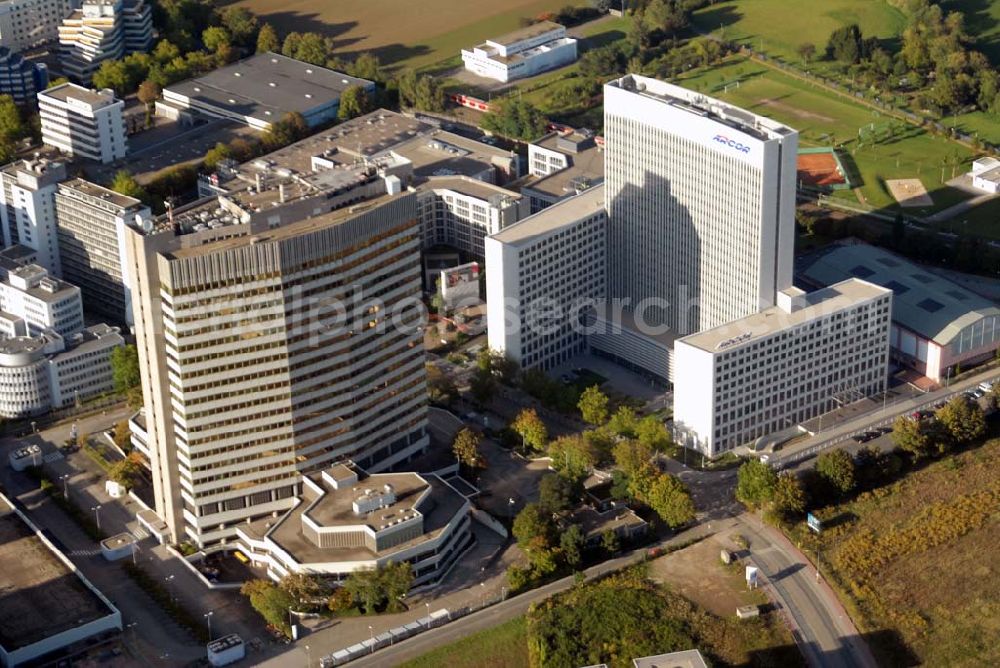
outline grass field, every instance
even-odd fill
[[[942,228],[964,234],[968,234],[993,239],[1000,239],[1000,199],[993,199],[957,217],[952,221],[944,224]]]
[[[529,665],[527,645],[526,622],[525,617],[518,617],[499,626],[476,633],[454,643],[436,649],[418,658],[402,664],[398,668],[524,668]]]
[[[484,0],[468,0],[457,3],[440,0],[424,0],[420,2],[406,2],[402,0],[295,0],[243,0],[236,5],[246,7],[273,25],[283,35],[292,31],[321,33],[335,39],[338,51],[347,54],[365,51],[377,51],[385,64],[419,67],[457,56],[460,49],[517,28],[522,17],[532,17],[573,3],[566,0],[509,0],[503,4]]]
[[[972,157],[972,152],[942,137],[937,137],[853,101],[748,60],[736,57],[717,66],[698,71],[681,80],[681,84],[783,122],[800,131],[800,142],[802,146],[840,144],[860,179],[862,194],[867,204],[881,208],[895,208],[895,202],[884,183],[885,179],[920,178],[936,203],[928,210],[909,209],[911,213],[922,215],[947,207],[967,197],[964,193],[945,187],[943,183],[967,169]],[[859,148],[859,129],[863,136]]]
[[[867,634],[879,665],[975,666],[1000,666],[1000,579],[995,555],[1000,536],[1000,480],[995,463],[1000,455],[1000,439],[994,439],[979,448],[938,462],[908,475],[901,481],[864,494],[852,502],[820,511],[819,515],[831,528],[814,537],[805,528],[798,529],[805,548],[819,551],[824,571],[840,593],[860,631]]]
[[[829,35],[839,27],[853,23],[862,27],[864,34],[884,38],[893,38],[900,34],[905,24],[905,15],[884,0],[825,0],[821,3],[804,0],[731,0],[713,4],[695,13],[692,24],[700,31],[713,33],[738,42],[750,44],[754,48],[787,60],[799,60],[796,50],[801,43],[812,42],[820,52],[825,48]]]

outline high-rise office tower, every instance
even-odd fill
[[[794,222],[797,132],[776,122],[683,88],[639,75],[629,75],[605,85],[605,173],[609,220],[609,297],[630,300],[625,309],[641,309],[646,325],[667,326],[680,336],[719,325],[773,305],[778,291],[791,286]]]
[[[374,473],[404,461],[427,447],[426,375],[419,318],[421,230],[414,193],[388,194],[330,211],[331,199],[321,196],[289,201],[291,187],[243,189],[178,211],[159,224],[125,230],[156,508],[174,539],[207,546],[235,536],[235,524],[289,510],[302,492],[302,475],[348,458]]]

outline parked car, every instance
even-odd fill
[[[881,435],[878,431],[868,431],[861,434],[861,442],[866,443],[873,440],[877,438]]]
[[[979,384],[978,389],[985,393],[991,392],[995,384],[995,381],[985,381]]]

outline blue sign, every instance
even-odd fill
[[[714,141],[721,143],[740,152],[746,153],[750,153],[750,146],[744,144],[720,134],[719,134],[714,137]]]
[[[807,524],[809,528],[819,534],[822,530],[822,521],[811,513],[807,513]]]

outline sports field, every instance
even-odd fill
[[[839,27],[855,23],[861,26],[864,34],[884,38],[896,37],[902,32],[906,20],[904,14],[884,0],[826,0],[819,2],[808,0],[730,0],[713,4],[695,13],[693,20],[694,27],[701,32],[710,32],[749,45],[758,50],[790,60],[798,61],[797,47],[806,41],[815,45],[818,54],[824,49],[830,34]]]
[[[859,183],[864,203],[876,207],[896,207],[896,202],[885,182],[889,179],[920,179],[932,197],[934,206],[924,209],[909,209],[912,214],[923,215],[951,205],[969,196],[944,186],[945,182],[969,168],[972,156],[969,150],[942,137],[938,137],[831,92],[743,58],[733,58],[720,65],[700,71],[681,80],[680,84],[776,119],[800,131],[800,145],[805,146],[841,146],[840,155],[852,181]],[[840,196],[853,196],[849,191]]]
[[[243,0],[234,4],[248,8],[277,29],[281,35],[291,32],[317,32],[336,39],[336,50],[346,53],[377,51],[385,64],[419,67],[457,56],[460,49],[518,28],[521,17],[533,17],[575,3],[564,0],[508,0],[501,4],[488,0],[465,0],[461,2],[449,2],[445,0],[422,0],[418,2],[398,0]]]

